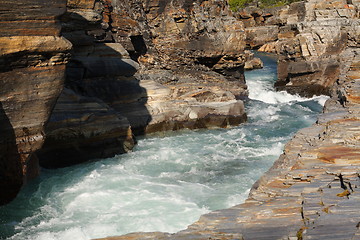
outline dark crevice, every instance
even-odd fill
[[[198,57],[195,61],[196,64],[205,65],[207,67],[211,68],[216,64],[219,62],[222,57],[223,56],[217,56],[215,57]]]
[[[138,35],[134,36],[130,36],[131,42],[133,46],[134,50],[134,51],[129,52],[130,55],[133,60],[136,61],[138,60],[139,56],[146,54],[148,50],[144,39],[142,35]]]
[[[11,123],[4,109],[2,102],[0,102],[0,133],[1,131],[0,140],[0,200],[0,205],[6,204],[13,200],[16,196],[23,184],[23,179],[21,159],[17,146],[16,141],[16,137],[15,132]]]
[[[344,182],[344,180],[342,174],[340,174],[338,175],[340,182],[341,188],[344,188],[342,189],[347,190],[347,188]]]

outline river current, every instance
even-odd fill
[[[265,64],[263,69],[246,72],[246,78],[249,89],[249,99],[246,103],[248,123],[228,129],[169,132],[164,134],[155,134],[138,140],[138,144],[131,153],[61,169],[53,170],[42,169],[41,176],[24,187],[15,200],[8,205],[0,207],[0,239],[59,240],[77,239],[82,240],[124,234],[137,231],[157,231],[174,232],[184,229],[190,224],[196,221],[201,215],[217,209],[227,208],[244,202],[253,183],[269,168],[282,152],[285,143],[300,129],[313,124],[327,97],[322,96],[306,99],[283,92],[275,92],[273,86],[276,76],[276,61],[269,56],[261,55]]]

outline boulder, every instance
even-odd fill
[[[244,67],[245,71],[246,70],[260,69],[263,68],[263,63],[261,59],[253,56],[255,54],[248,50],[245,51],[246,57],[246,61]]]

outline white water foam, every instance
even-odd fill
[[[313,96],[312,98],[308,98],[302,97],[298,95],[294,95],[290,94],[285,91],[274,91],[273,87],[269,83],[268,81],[264,83],[264,80],[266,80],[266,76],[260,76],[256,79],[251,80],[253,81],[248,81],[247,83],[249,90],[249,98],[253,100],[257,100],[266,103],[271,104],[286,103],[297,102],[301,102],[313,100],[318,101],[324,107],[325,101],[330,97],[324,95],[318,96]]]

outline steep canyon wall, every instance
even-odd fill
[[[4,0],[0,2],[0,20],[1,24],[0,37],[0,139],[0,204],[5,204],[14,198],[24,182],[38,174],[38,159],[33,153],[42,147],[44,140],[44,127],[48,119],[63,86],[65,74],[65,65],[68,60],[71,43],[64,38],[60,36],[60,25],[58,19],[66,10],[66,1],[60,0],[43,1],[31,0],[16,2]]]

